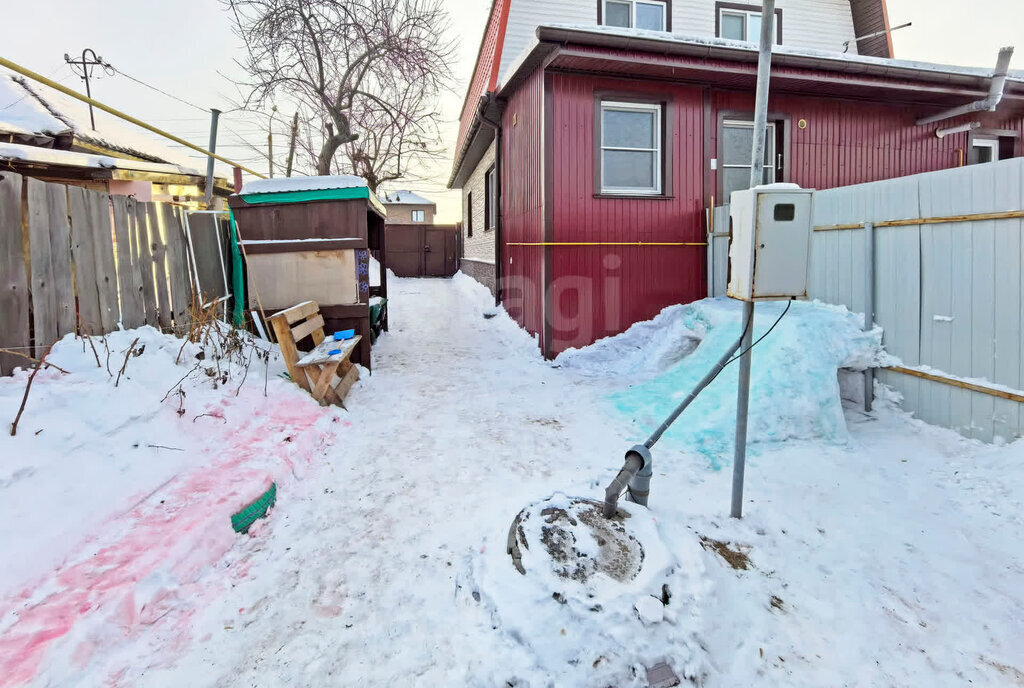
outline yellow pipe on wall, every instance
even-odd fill
[[[707,242],[507,242],[506,245],[513,246],[707,246]]]
[[[100,109],[119,118],[134,124],[154,133],[165,137],[181,145],[231,166],[236,167],[259,178],[267,178],[261,174],[164,131],[75,91],[0,56],[0,65],[5,67],[17,73]]]

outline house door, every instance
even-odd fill
[[[753,142],[753,122],[740,120],[724,119],[722,123],[721,134],[719,140],[719,184],[722,202],[728,204],[732,191],[746,189],[750,186],[751,153]],[[767,125],[765,148],[764,169],[764,183],[773,183],[781,180],[780,169],[782,157],[775,154],[779,148],[777,144],[775,123],[770,121]]]

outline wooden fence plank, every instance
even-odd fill
[[[191,304],[191,281],[183,225],[177,209],[169,204],[161,204],[165,225],[165,240],[167,244],[167,268],[173,308],[172,313],[176,331],[181,332],[186,327]]]
[[[90,209],[87,203],[87,189],[75,186],[68,186],[71,244],[71,254],[74,266],[75,279],[74,283],[78,301],[79,314],[82,330],[91,335],[103,334],[103,330],[96,276],[96,265],[90,219]]]
[[[121,323],[127,329],[140,327],[144,321],[144,316],[141,291],[141,278],[137,279],[133,270],[132,239],[133,229],[132,225],[135,221],[134,208],[129,209],[129,200],[134,206],[134,199],[119,195],[111,195],[116,243],[117,277],[119,299],[121,307]],[[135,270],[139,267],[134,263]]]
[[[172,311],[167,278],[166,258],[167,248],[164,238],[164,225],[163,216],[159,206],[164,204],[149,203],[147,210],[149,225],[149,235],[151,252],[153,261],[157,303],[157,326],[162,329],[169,329],[171,325],[171,315]]]
[[[115,331],[120,320],[120,309],[118,301],[116,270],[114,255],[113,236],[109,193],[87,191],[87,204],[90,209],[90,217],[92,225],[93,248],[96,262],[96,278],[99,297],[100,313],[104,333]]]
[[[21,199],[22,191],[22,176],[7,171],[0,173],[0,335],[3,348],[29,347],[29,295],[23,248]],[[16,367],[25,366],[25,360],[9,354],[0,353],[0,374],[9,374]]]
[[[137,314],[137,326],[145,325],[145,310],[142,275],[142,265],[138,242],[138,218],[136,209],[139,202],[133,197],[128,197],[126,203],[129,227],[129,246],[132,292],[134,301],[131,306]]]
[[[30,284],[33,326],[34,355],[39,358],[58,338],[56,296],[54,292],[55,277],[52,263],[50,241],[49,212],[46,194],[46,183],[32,178],[25,178],[24,182],[27,202],[27,225],[29,240],[30,268],[31,277]]]
[[[145,324],[158,326],[157,305],[157,299],[148,212],[149,203],[137,203],[134,210],[136,218],[134,244],[135,253],[140,274]]]
[[[44,186],[46,198],[49,227],[49,237],[50,255],[53,274],[53,291],[55,296],[57,332],[59,336],[75,332],[77,327],[76,309],[71,257],[70,230],[68,217],[67,186],[49,183]]]

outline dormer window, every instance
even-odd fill
[[[599,0],[600,18],[599,23],[608,26],[658,31],[670,30],[669,23],[668,0]]]
[[[716,33],[717,37],[759,43],[762,21],[762,14],[758,5],[748,5],[723,2],[716,2]],[[776,9],[776,22],[774,28],[774,43],[781,44],[782,24],[781,9]]]

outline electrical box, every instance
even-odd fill
[[[727,290],[728,297],[745,301],[774,300],[806,297],[811,243],[812,189],[803,189],[794,184],[771,184],[732,192],[730,207],[732,230],[730,249],[730,277]]]

